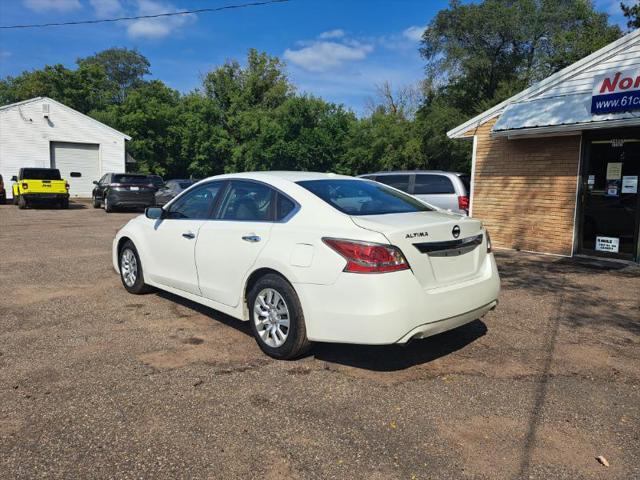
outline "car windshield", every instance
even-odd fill
[[[27,168],[22,170],[22,179],[33,180],[61,180],[60,173],[58,169],[43,169],[31,168]]]
[[[338,210],[349,215],[376,215],[396,213],[405,213],[425,211],[433,211],[427,205],[408,195],[376,182],[354,179],[330,179],[326,180],[314,180],[297,182],[298,184],[313,193]]]
[[[112,183],[139,184],[147,184],[152,183],[148,176],[144,175],[119,174],[118,174],[113,176]]]

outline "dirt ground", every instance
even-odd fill
[[[222,314],[162,292],[137,297],[126,293],[110,263],[111,241],[117,228],[135,214],[107,214],[83,204],[73,204],[70,210],[19,210],[12,205],[0,206],[0,478],[255,478],[278,479],[318,478],[381,479],[623,479],[640,478],[640,268],[503,252],[497,254],[503,285],[499,307],[482,319],[450,332],[401,347],[372,347],[318,344],[310,356],[294,362],[278,362],[262,355],[245,325]],[[609,468],[597,462],[599,454],[607,458]]]

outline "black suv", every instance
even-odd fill
[[[144,208],[153,205],[155,201],[154,196],[157,189],[149,175],[130,173],[108,173],[102,177],[99,181],[94,181],[95,186],[92,193],[93,205],[94,209],[103,206],[106,212],[111,212],[118,208]]]

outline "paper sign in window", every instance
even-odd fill
[[[622,181],[621,193],[627,193],[636,194],[638,190],[638,176],[623,176]]]
[[[618,253],[619,249],[619,238],[614,237],[610,237],[598,236],[596,239],[595,250],[598,251],[614,253]]]
[[[606,176],[606,180],[617,180],[621,178],[622,174],[622,162],[612,162],[607,164]]]

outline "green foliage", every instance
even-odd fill
[[[632,0],[636,4],[628,5],[621,1],[620,6],[623,12],[623,15],[628,19],[627,26],[629,29],[633,29],[640,28],[640,3],[638,3],[638,0]]]

